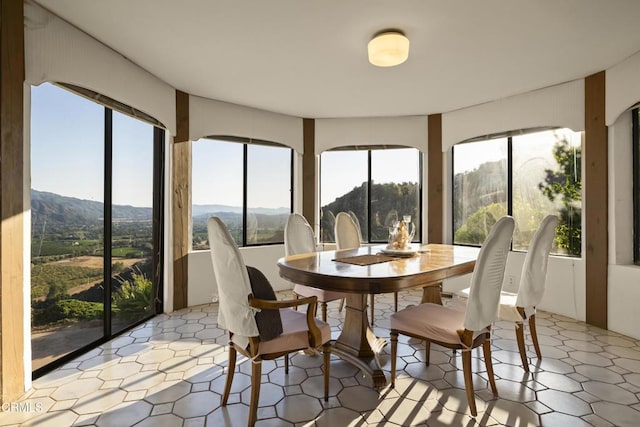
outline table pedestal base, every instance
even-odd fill
[[[376,337],[369,324],[366,311],[367,305],[367,295],[353,294],[347,294],[346,298],[345,319],[342,332],[334,344],[332,351],[346,361],[352,364],[371,376],[375,387],[381,388],[387,385],[387,379],[380,366],[377,355],[387,343],[384,339]]]

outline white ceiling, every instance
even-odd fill
[[[640,1],[636,0],[383,0],[187,0],[36,0],[40,4],[130,59],[172,86],[186,93],[292,115],[309,118],[420,115],[445,112],[580,78],[611,67],[640,50]],[[394,27],[405,32],[411,43],[409,59],[398,67],[380,68],[368,64],[366,46],[374,32]]]

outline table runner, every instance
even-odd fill
[[[362,266],[364,266],[396,260],[399,258],[380,254],[366,254],[364,255],[352,256],[348,257],[338,258],[334,259],[334,261],[352,264]]]

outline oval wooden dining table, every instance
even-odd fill
[[[387,380],[376,356],[387,342],[383,339],[376,337],[371,328],[367,315],[367,294],[390,293],[423,286],[422,302],[430,302],[441,303],[440,294],[440,286],[442,279],[472,273],[480,248],[439,244],[415,245],[416,253],[411,256],[397,256],[381,253],[384,246],[366,246],[354,249],[338,251],[326,251],[294,255],[278,259],[279,275],[291,282],[330,291],[346,292],[346,309],[342,332],[333,343],[333,351],[345,360],[357,366],[372,377],[374,387],[381,388],[387,384]]]

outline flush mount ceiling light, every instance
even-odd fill
[[[387,67],[399,65],[407,60],[409,52],[409,40],[403,33],[397,30],[386,30],[376,34],[368,44],[368,57],[371,64],[382,67]]]

